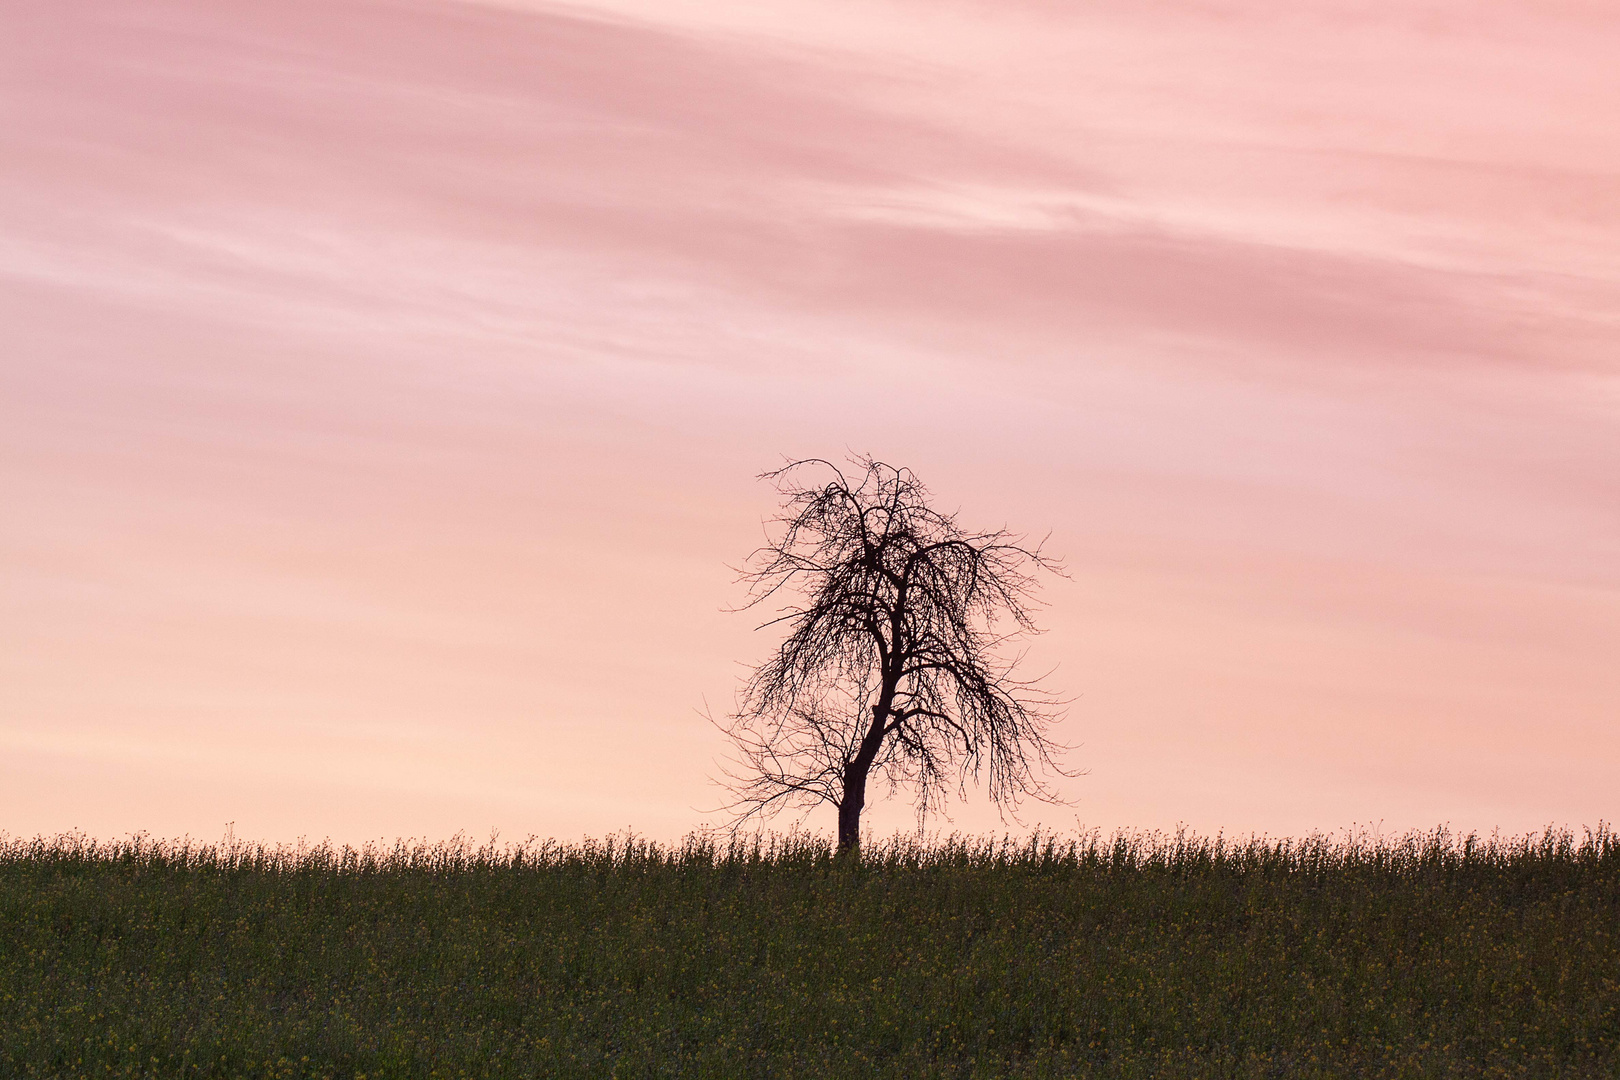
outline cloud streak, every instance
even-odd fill
[[[1034,661],[1060,664],[1088,777],[1076,789],[1088,821],[1294,830],[1371,819],[1527,827],[1606,814],[1601,763],[1620,764],[1612,658],[1620,644],[1620,138],[1611,121],[1620,20],[1585,6],[1348,4],[1015,5],[601,0],[573,7],[410,0],[95,0],[0,13],[0,437],[6,627],[0,630],[8,828],[204,829],[230,819],[246,834],[644,829],[673,835],[696,823],[715,741],[693,709],[727,702],[737,667],[767,644],[719,611],[768,502],[747,478],[785,454],[870,450],[912,464],[970,518],[1053,530],[1077,577],[1057,590]],[[191,794],[153,760],[166,746],[224,780]],[[276,794],[306,753],[308,799]]]

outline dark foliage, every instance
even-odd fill
[[[1492,844],[1434,834],[1381,843],[1329,841],[1230,844],[1175,836],[870,845],[859,862],[834,857],[830,843],[815,839],[662,848],[638,842],[473,850],[465,846],[286,851],[58,839],[0,844],[0,1077],[335,1078],[980,1077],[1188,1078],[1613,1077],[1620,1074],[1620,841],[1602,829],[1580,841],[1562,833]]]

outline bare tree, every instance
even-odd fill
[[[784,495],[784,513],[770,521],[772,539],[752,555],[742,577],[751,586],[747,609],[778,599],[787,602],[763,627],[786,627],[786,640],[745,682],[736,712],[721,726],[734,742],[739,758],[726,772],[737,823],[786,809],[808,810],[825,801],[837,808],[839,852],[856,850],[870,779],[914,790],[920,821],[950,795],[982,780],[991,800],[1013,814],[1024,796],[1061,803],[1042,774],[1068,775],[1055,760],[1064,747],[1047,736],[1058,702],[1014,673],[1017,661],[996,655],[1013,638],[1036,631],[1031,615],[1037,571],[1061,572],[1060,564],[1006,529],[972,533],[929,504],[929,493],[911,471],[862,456],[851,460],[861,471],[853,480],[831,462],[808,458],[762,475]],[[825,481],[809,485],[800,479],[815,470]]]

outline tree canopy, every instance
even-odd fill
[[[837,808],[839,850],[857,848],[870,779],[912,792],[920,819],[974,782],[1004,811],[1014,812],[1025,797],[1062,802],[1045,777],[1067,774],[1056,758],[1066,747],[1050,738],[1059,701],[1016,673],[1019,657],[1003,655],[1012,640],[1038,631],[1032,616],[1040,572],[1062,572],[1060,563],[1009,530],[972,531],[930,504],[930,494],[912,471],[863,456],[851,460],[853,476],[827,460],[805,458],[763,475],[783,495],[783,513],[767,522],[768,538],[741,572],[751,591],[745,609],[778,602],[778,613],[761,628],[782,628],[786,637],[742,687],[736,712],[722,725],[739,753],[727,775],[737,821],[827,803]]]

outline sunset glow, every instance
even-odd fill
[[[1304,833],[1361,826],[1510,830],[1614,820],[1620,757],[1620,14],[1598,2],[1209,2],[598,0],[577,4],[440,0],[76,0],[0,6],[0,831],[263,837],[642,834],[671,839],[712,820],[723,738],[702,714],[730,709],[739,677],[773,645],[733,580],[776,504],[755,475],[792,457],[866,452],[912,469],[966,522],[1044,533],[1064,564],[1024,663],[1066,698],[1072,806],[1030,807],[1023,824]],[[1020,829],[973,799],[939,829]],[[880,833],[915,823],[903,798],[874,808]]]

